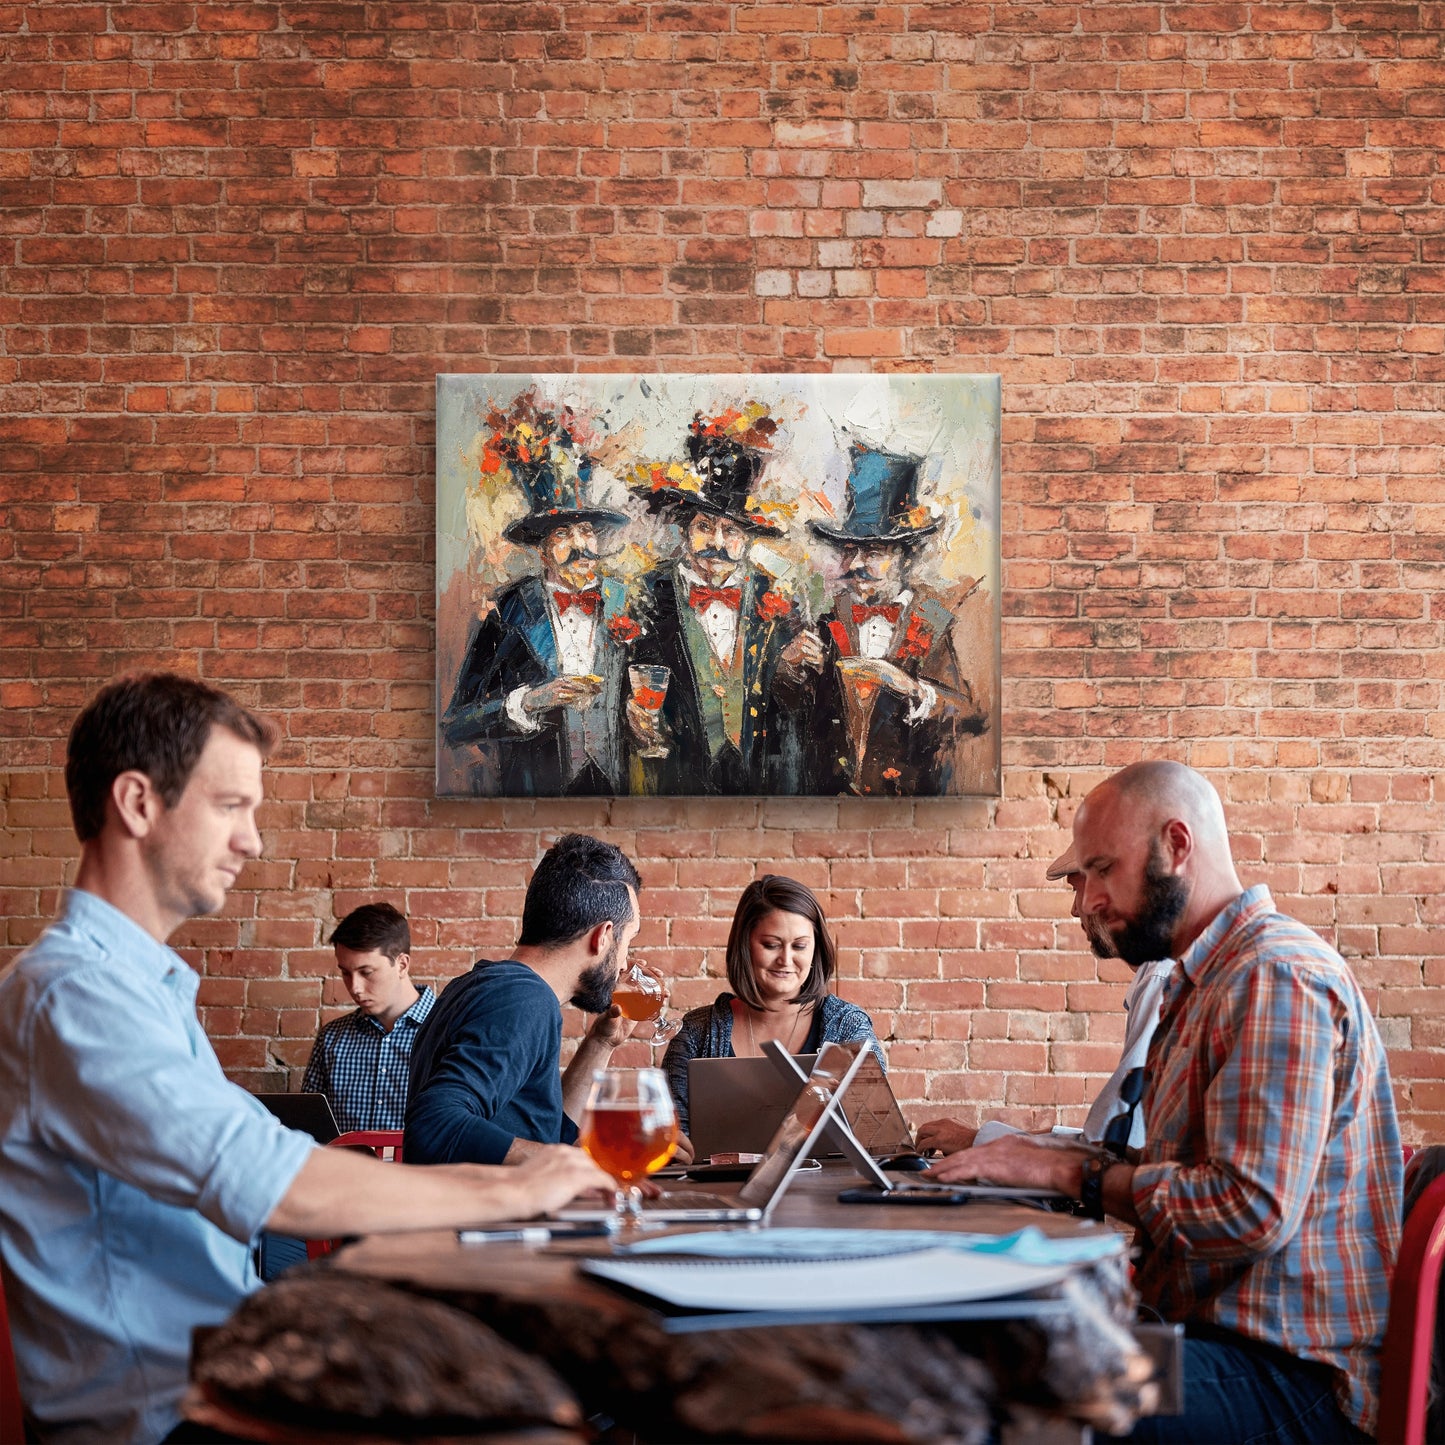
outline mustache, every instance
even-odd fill
[[[730,561],[734,560],[731,555],[726,549],[711,547],[695,550],[692,555],[697,558],[725,561]]]
[[[840,573],[841,580],[850,581],[881,581],[882,579],[875,576],[865,568],[852,568]]]
[[[582,549],[575,549],[562,559],[559,565],[564,566],[569,565],[575,561],[581,560],[598,561],[602,560],[601,554],[584,548]]]

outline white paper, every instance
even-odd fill
[[[908,1255],[865,1259],[806,1261],[730,1261],[588,1260],[586,1272],[628,1286],[676,1307],[713,1310],[808,1311],[856,1308],[889,1308],[1003,1298],[1055,1283],[1069,1275],[1071,1266],[1035,1266],[1001,1257],[934,1248]]]

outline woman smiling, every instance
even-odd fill
[[[663,1062],[678,1107],[680,1128],[688,1130],[688,1062],[695,1057],[760,1057],[766,1040],[776,1040],[793,1053],[814,1053],[823,1042],[866,1041],[887,1068],[868,1013],[831,992],[836,965],[836,949],[817,898],[804,884],[780,875],[765,875],[746,887],[737,905],[726,949],[726,968],[731,991],[722,992],[712,1004],[687,1012]]]

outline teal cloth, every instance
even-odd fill
[[[1053,1238],[1031,1225],[1008,1235],[912,1230],[829,1229],[796,1227],[704,1232],[656,1237],[615,1248],[618,1254],[682,1254],[744,1258],[793,1259],[863,1258],[941,1248],[1001,1255],[1021,1263],[1037,1265],[1089,1264],[1124,1251],[1126,1238],[1112,1230]]]

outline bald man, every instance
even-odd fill
[[[1024,1135],[951,1154],[932,1171],[942,1181],[974,1179],[1062,1190],[1081,1199],[1089,1212],[1134,1224],[1139,1255],[1135,1282],[1143,1302],[1166,1320],[1186,1324],[1184,1414],[1143,1420],[1130,1439],[1145,1441],[1353,1442],[1369,1439],[1376,1421],[1378,1366],[1401,1218],[1401,1152],[1385,1052],[1364,998],[1343,960],[1309,929],[1276,911],[1266,887],[1243,889],[1233,867],[1221,801],[1203,777],[1178,763],[1143,762],[1124,769],[1090,792],[1075,818],[1074,840],[1084,880],[1082,903],[1126,963],[1173,956],[1178,962],[1148,1054],[1143,1102],[1147,1139],[1137,1165],[1082,1148],[1040,1148]]]

